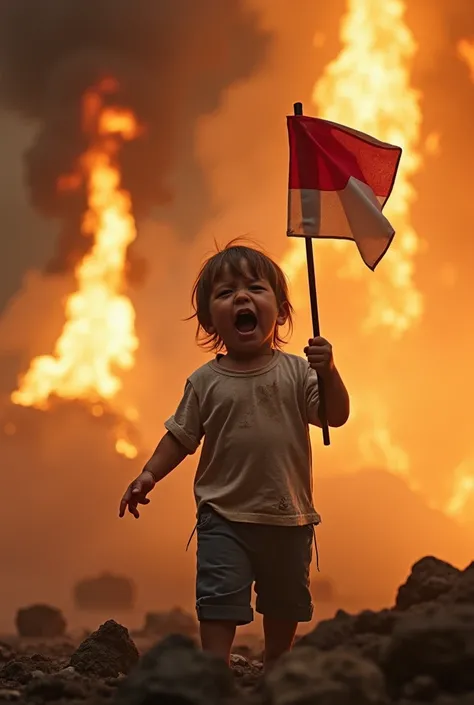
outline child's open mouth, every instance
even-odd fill
[[[257,317],[252,311],[248,310],[244,310],[237,313],[235,319],[235,326],[237,330],[241,333],[250,333],[254,331],[257,325]]]

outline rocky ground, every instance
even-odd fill
[[[474,705],[474,563],[463,571],[435,558],[427,557],[415,564],[405,584],[398,589],[395,607],[378,612],[368,611],[353,615],[340,611],[332,619],[319,623],[313,631],[300,639],[291,653],[284,657],[271,674],[263,678],[261,662],[236,654],[232,657],[232,669],[200,651],[188,635],[170,635],[141,655],[125,628],[113,621],[106,622],[77,647],[70,641],[44,640],[40,646],[21,640],[16,644],[0,644],[0,703],[15,702],[19,705],[40,705],[47,702],[63,705],[216,705],[222,703],[236,705],[376,705],[432,703],[436,705]]]

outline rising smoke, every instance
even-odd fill
[[[85,251],[89,242],[80,235],[79,223],[84,207],[84,194],[66,196],[57,189],[58,177],[72,171],[75,161],[87,146],[81,130],[81,99],[86,89],[104,77],[114,76],[118,81],[118,90],[109,97],[111,102],[132,108],[147,129],[141,138],[123,147],[121,161],[124,187],[131,191],[137,218],[144,217],[152,207],[166,204],[172,197],[171,172],[182,144],[193,145],[189,135],[198,117],[217,108],[224,89],[238,79],[249,75],[264,57],[269,37],[258,27],[258,17],[244,9],[243,0],[55,0],[4,0],[0,5],[0,106],[35,122],[38,126],[35,140],[25,155],[27,185],[33,206],[43,216],[60,220],[63,224],[58,249],[48,268],[49,272],[68,270]]]

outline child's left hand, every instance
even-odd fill
[[[322,377],[326,376],[332,372],[335,366],[333,356],[331,344],[325,339],[321,337],[317,337],[309,340],[308,345],[304,350],[311,368],[315,370]]]

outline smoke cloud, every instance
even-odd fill
[[[182,143],[192,145],[190,134],[198,117],[217,108],[224,90],[235,81],[249,75],[264,57],[269,38],[258,26],[258,16],[244,8],[242,0],[152,0],[42,0],[4,0],[0,5],[0,106],[36,122],[38,129],[34,141],[25,155],[27,184],[33,206],[43,216],[60,220],[63,224],[58,250],[48,266],[49,271],[63,271],[70,268],[83,254],[89,243],[80,234],[79,222],[84,206],[84,194],[66,196],[57,190],[57,178],[72,171],[76,160],[88,145],[81,129],[81,99],[86,89],[103,78],[113,76],[118,82],[117,90],[108,96],[111,103],[131,107],[147,129],[141,138],[125,145],[121,154],[123,186],[131,191],[137,218],[145,217],[153,206],[166,204],[172,198],[171,173]]]

